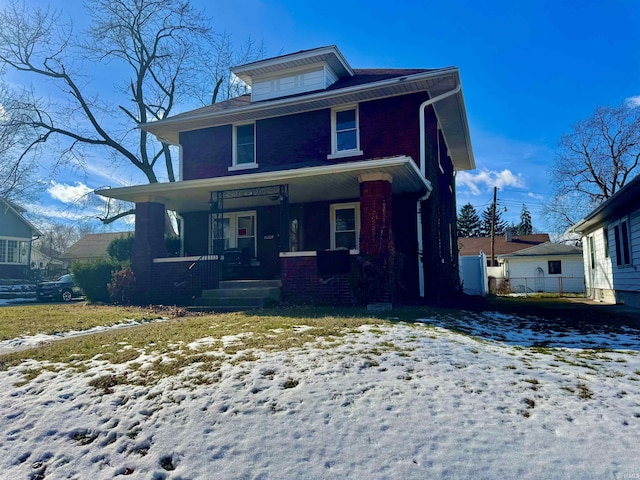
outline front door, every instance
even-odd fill
[[[216,220],[215,215],[210,215],[210,230],[211,234],[210,249],[209,253],[213,254],[230,249],[240,249],[249,259],[255,259],[257,255],[256,220],[256,211],[249,211],[247,212],[235,212],[225,213],[222,219]],[[216,223],[221,221],[221,225]]]

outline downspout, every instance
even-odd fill
[[[426,158],[425,147],[426,149],[425,126],[425,111],[426,107],[431,105],[450,96],[457,94],[461,89],[461,84],[459,83],[454,89],[437,96],[429,99],[422,103],[419,108],[420,147],[420,171],[423,177],[426,178],[426,168],[425,166]],[[418,254],[419,280],[419,293],[420,297],[424,297],[424,284],[425,280],[424,276],[423,253],[423,240],[422,227],[423,229],[422,218],[421,205],[430,195],[431,191],[428,191],[425,195],[418,199],[417,204],[417,220]]]

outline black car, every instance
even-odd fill
[[[37,285],[36,296],[38,301],[51,300],[61,300],[65,302],[71,301],[78,292],[77,288],[75,286],[72,276],[69,274],[65,274],[58,278],[57,280],[53,281],[42,282]]]

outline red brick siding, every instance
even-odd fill
[[[283,297],[286,301],[301,302],[308,302],[316,304],[337,305],[351,305],[355,303],[349,281],[349,274],[341,274],[323,278],[317,274],[317,260],[315,256],[305,256],[303,257],[281,257],[282,277],[282,291]]]
[[[232,165],[232,129],[231,124],[217,127],[189,131],[180,133],[180,143],[182,147],[182,180],[189,180],[203,178],[211,178],[228,175],[228,167]]]
[[[167,257],[166,244],[164,239],[165,219],[165,210],[163,204],[152,202],[136,203],[135,240],[132,255],[132,266],[136,279],[137,296],[138,302],[143,304],[151,301],[151,284],[153,280],[152,271],[152,258]]]
[[[359,108],[360,142],[363,155],[333,160],[326,159],[331,147],[331,109],[326,109],[292,115],[260,120],[256,121],[256,146],[258,170],[251,170],[252,173],[277,169],[282,169],[402,155],[408,155],[419,163],[419,105],[429,97],[425,92],[360,103]],[[180,140],[183,150],[183,180],[245,174],[245,171],[229,172],[228,167],[232,165],[232,125],[226,125],[180,133]]]
[[[389,250],[389,244],[391,239],[392,213],[392,186],[390,182],[382,180],[362,182],[360,185],[360,219],[361,225],[359,243],[360,252],[365,255],[372,255],[387,254]]]
[[[360,134],[361,146],[365,158],[379,158],[400,155],[411,156],[418,165],[419,163],[419,105],[428,98],[427,92],[413,94],[361,103],[359,107]]]

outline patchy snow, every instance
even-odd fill
[[[101,332],[114,329],[127,328],[153,322],[160,322],[168,320],[167,316],[162,318],[139,320],[128,319],[108,326],[98,326],[83,330],[73,330],[51,334],[46,334],[42,333],[29,336],[23,336],[8,340],[0,341],[0,354],[10,353],[11,352],[44,345],[56,340]]]
[[[426,319],[417,324],[368,325],[334,343],[270,353],[252,351],[257,360],[239,362],[230,357],[217,372],[201,371],[196,363],[152,386],[116,386],[108,392],[89,386],[90,379],[124,372],[128,366],[95,359],[86,363],[88,370],[81,374],[65,365],[45,365],[60,370],[47,372],[19,387],[28,370],[44,366],[34,360],[0,373],[0,470],[5,478],[117,478],[172,479],[394,478],[403,479],[450,478],[620,479],[640,477],[638,441],[640,434],[640,336],[632,329],[609,334],[568,332],[566,337],[547,333],[528,320],[495,314],[464,321]],[[210,337],[187,348],[224,348]],[[608,351],[585,350],[588,345],[613,344]],[[209,382],[193,384],[193,375],[208,375]],[[153,362],[154,356],[149,353],[135,362]],[[222,340],[235,343],[238,337]]]

